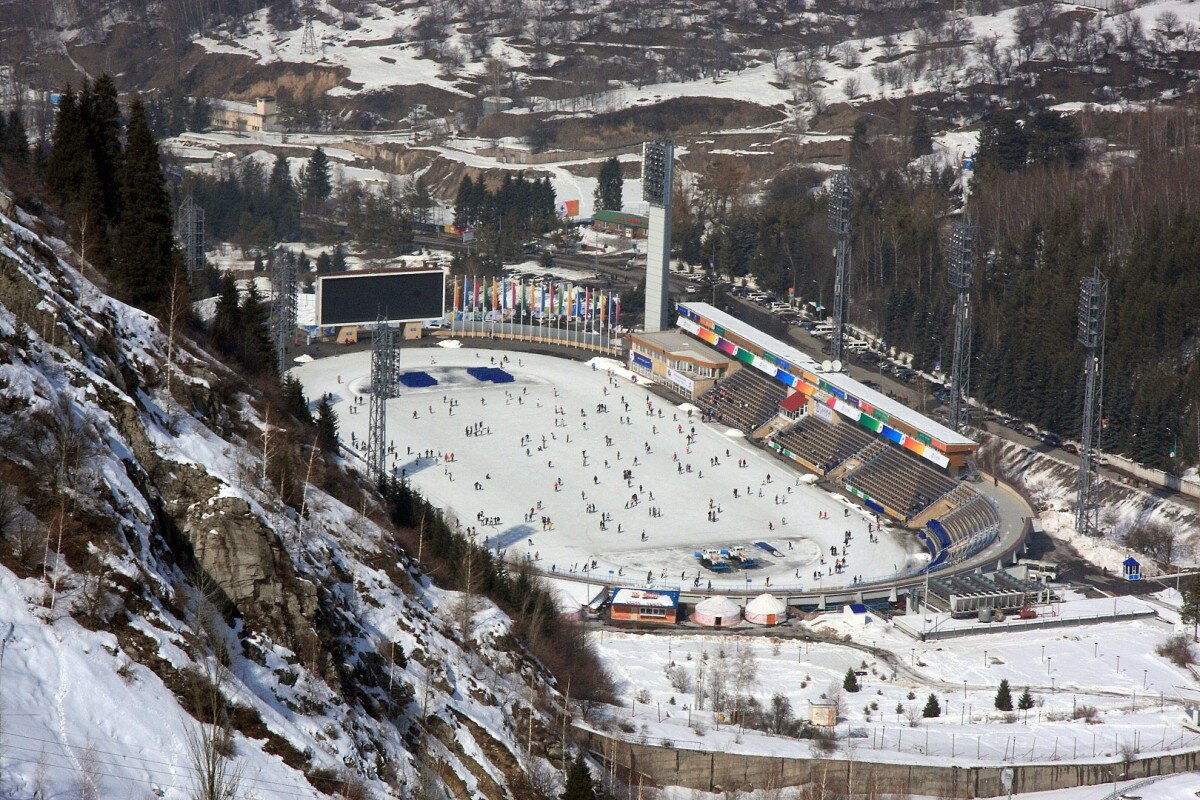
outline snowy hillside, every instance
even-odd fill
[[[341,80],[327,92],[332,97],[364,95],[406,87],[420,87],[432,107],[462,107],[461,100],[494,93],[511,97],[519,109],[565,113],[604,112],[681,97],[722,98],[788,109],[793,118],[808,118],[843,100],[860,106],[877,100],[927,94],[948,95],[972,85],[1036,81],[1036,72],[1050,66],[1078,65],[1083,73],[1113,73],[1099,63],[1113,54],[1126,61],[1165,66],[1175,53],[1197,49],[1200,14],[1193,5],[1172,0],[1127,4],[1109,13],[1073,4],[967,3],[957,15],[939,3],[888,3],[863,8],[768,2],[727,7],[721,3],[681,3],[670,13],[631,14],[625,4],[596,0],[582,5],[547,3],[528,15],[522,5],[461,3],[393,6],[383,2],[358,2],[355,13],[322,13],[313,17],[311,35],[299,19],[288,25],[263,10],[195,40],[207,53],[250,57],[257,65],[286,64],[335,69]],[[685,58],[683,51],[702,42],[702,51]]]
[[[37,220],[17,211],[0,218],[0,681],[0,795],[7,797],[192,797],[197,783],[219,773],[245,797],[384,796],[526,798],[553,785],[542,726],[554,709],[543,672],[514,649],[510,620],[485,601],[438,590],[419,577],[387,531],[366,518],[379,511],[337,467],[288,437],[294,424],[265,415],[263,398],[182,334],[108,297],[60,257],[69,253]],[[306,476],[286,472],[297,453],[309,467]]]

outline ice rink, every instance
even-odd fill
[[[838,587],[885,577],[927,559],[912,534],[885,527],[872,543],[868,528],[876,517],[850,501],[803,482],[801,473],[750,444],[723,425],[708,424],[629,380],[629,374],[607,359],[584,363],[540,355],[472,349],[423,348],[401,350],[401,372],[425,371],[439,383],[425,388],[400,388],[400,397],[387,402],[391,466],[488,546],[512,559],[534,559],[542,571],[568,577],[675,585],[751,590]],[[370,353],[360,352],[316,360],[293,369],[310,399],[331,393],[343,441],[361,455],[368,429]],[[718,576],[701,567],[693,552],[704,547],[726,548],[742,544],[761,566]],[[466,368],[502,366],[515,380],[498,384],[475,379]],[[753,545],[765,540],[781,554],[775,557]],[[837,574],[831,547],[846,564]]]

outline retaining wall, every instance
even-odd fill
[[[614,763],[619,777],[661,786],[676,785],[708,792],[788,787],[809,784],[823,785],[833,791],[868,793],[872,790],[947,798],[988,798],[1008,795],[1001,778],[1002,770],[1013,770],[1013,792],[1047,791],[1111,783],[1113,779],[1128,780],[1197,770],[1200,765],[1200,750],[1107,762],[1018,764],[979,766],[956,766],[951,764],[917,763],[910,764],[848,760],[844,758],[797,758],[701,751],[627,742],[593,731],[579,730],[585,746],[605,762]]]

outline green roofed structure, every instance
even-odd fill
[[[594,212],[592,227],[597,231],[624,236],[631,238],[645,238],[648,230],[648,217],[629,213],[604,209],[599,209]]]

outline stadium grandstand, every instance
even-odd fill
[[[859,499],[864,505],[909,527],[930,552],[930,561],[920,571],[930,571],[975,555],[996,538],[1000,530],[1000,512],[994,500],[957,479],[971,470],[969,459],[978,448],[977,443],[851,378],[828,362],[819,362],[799,350],[706,303],[678,303],[675,337],[681,332],[708,346],[712,355],[698,360],[717,363],[723,355],[729,362],[706,374],[717,379],[691,395],[706,417],[740,431],[824,479],[829,485]],[[631,341],[639,357],[640,373],[653,378],[668,371],[687,370],[689,365],[654,343],[653,336],[664,334],[632,334]],[[659,381],[677,394],[686,381]],[[703,348],[695,344],[690,351],[695,362]],[[660,365],[653,362],[659,351],[667,361]]]

